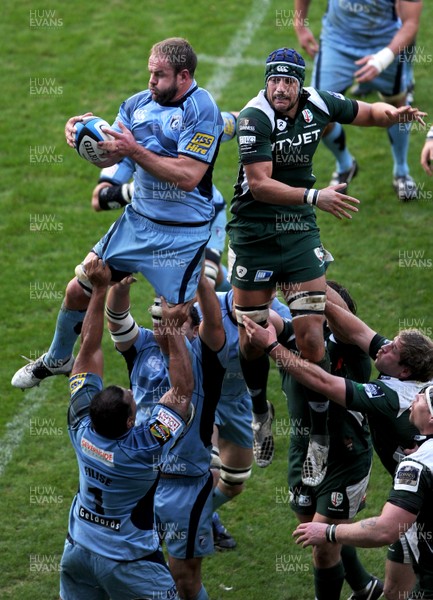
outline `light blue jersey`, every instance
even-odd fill
[[[102,556],[119,561],[133,561],[158,551],[159,539],[154,524],[153,502],[162,449],[165,444],[176,441],[184,429],[184,421],[167,406],[157,405],[148,423],[132,428],[120,438],[109,439],[98,434],[93,430],[89,415],[90,399],[103,388],[101,377],[91,373],[75,374],[70,380],[71,400],[68,415],[69,435],[77,456],[79,471],[79,489],[72,503],[69,519],[69,534],[72,540],[88,550]]]
[[[170,386],[168,371],[159,346],[152,331],[140,326],[137,339],[133,345],[126,351],[121,353],[124,357],[127,364],[132,392],[137,405],[136,425],[139,425],[150,417],[155,407],[163,395],[169,390]]]
[[[190,192],[183,191],[174,184],[162,181],[137,165],[134,183],[134,194],[132,200],[132,206],[136,211],[150,219],[183,223],[198,223],[209,222],[213,216],[212,193],[212,172],[223,130],[223,120],[216,104],[208,92],[197,86],[195,80],[188,91],[179,101],[163,105],[154,101],[149,90],[139,92],[124,102],[121,106],[113,128],[120,130],[116,123],[120,121],[132,132],[137,142],[145,148],[160,156],[177,158],[181,154],[209,164],[208,170],[200,183]]]
[[[192,400],[195,410],[194,418],[179,441],[170,448],[166,447],[163,451],[163,463],[161,467],[162,474],[195,477],[203,476],[209,471],[212,445],[211,440],[217,404],[220,397],[222,383],[228,361],[228,346],[227,341],[219,352],[213,352],[198,336],[190,343],[186,340],[187,345],[190,349],[194,376],[194,389]]]
[[[321,38],[326,39],[329,44],[341,49],[346,46],[351,46],[365,49],[365,54],[373,53],[376,46],[380,49],[387,45],[401,26],[401,22],[396,13],[396,0],[328,0],[327,9],[322,19],[322,29]]]

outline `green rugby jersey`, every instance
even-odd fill
[[[346,98],[340,94],[305,88],[301,94],[298,111],[294,119],[282,115],[274,110],[269,103],[263,90],[243,108],[239,115],[237,125],[237,136],[239,149],[240,167],[231,208],[233,214],[247,220],[262,220],[275,222],[276,216],[291,213],[297,214],[309,221],[313,229],[316,228],[314,208],[309,205],[283,206],[260,202],[255,200],[249,189],[243,165],[259,162],[273,162],[272,178],[293,187],[312,188],[316,179],[313,173],[313,156],[318,146],[324,129],[330,122],[351,123],[358,113],[358,102]]]

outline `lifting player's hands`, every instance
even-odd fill
[[[274,325],[269,321],[266,328],[265,328],[251,320],[250,318],[243,314],[243,321],[247,335],[252,345],[258,348],[264,349],[276,341],[277,337],[276,331]]]
[[[84,118],[88,117],[93,116],[93,112],[88,112],[84,114],[72,117],[66,122],[65,129],[65,136],[67,144],[72,148],[75,148],[75,140],[76,130],[75,123],[83,121]]]
[[[102,259],[95,255],[90,261],[85,263],[85,272],[87,277],[94,287],[106,288],[110,283],[112,275],[111,271],[108,265]]]
[[[103,131],[111,135],[114,139],[113,140],[97,142],[99,147],[113,155],[119,156],[119,158],[126,156],[133,157],[133,155],[140,147],[136,141],[132,133],[122,122],[118,121],[118,125],[121,130],[121,132],[108,128],[104,127]]]
[[[167,303],[164,297],[161,296],[161,311],[162,315],[161,328],[169,328],[169,332],[179,334],[183,325],[189,317],[191,308],[195,301],[195,297],[186,303],[172,305]]]
[[[352,204],[359,204],[360,200],[342,193],[348,186],[345,184],[339,184],[335,186],[329,186],[320,190],[316,205],[320,209],[333,215],[337,218],[340,219],[344,218],[351,219],[352,215],[347,211],[358,212],[358,208]]]

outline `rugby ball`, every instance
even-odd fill
[[[104,167],[107,161],[107,152],[98,147],[98,141],[108,141],[114,138],[102,130],[103,127],[110,128],[110,125],[102,118],[95,116],[84,117],[82,121],[76,123],[75,146],[79,155],[86,160],[100,167]]]
[[[236,123],[237,119],[232,113],[228,112],[220,112],[224,122],[224,128],[223,135],[220,142],[230,141],[235,136],[236,130]]]

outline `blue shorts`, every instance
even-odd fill
[[[214,249],[218,251],[222,254],[225,248],[226,234],[225,228],[227,223],[227,216],[225,210],[220,210],[216,216],[211,225],[211,236],[207,245],[210,248]]]
[[[355,61],[367,55],[365,49],[345,45],[338,49],[322,39],[319,52],[315,57],[314,66],[311,85],[316,89],[343,93],[354,84],[354,74],[361,66],[355,64]],[[407,91],[407,63],[402,55],[396,57],[393,63],[375,78],[364,85],[369,91],[376,90],[386,97],[391,97]],[[380,47],[372,47],[369,53],[373,54],[383,48],[382,44]]]
[[[118,562],[92,552],[76,543],[72,543],[67,539],[65,543],[64,550],[60,565],[60,596],[62,600],[108,600],[112,598],[118,600],[131,600],[131,598],[149,598],[174,599],[178,598],[174,581],[160,551],[154,553],[147,559],[124,562]]]
[[[253,434],[251,425],[252,421],[252,402],[250,396],[247,394],[239,398],[226,397],[222,396],[217,405],[215,419],[215,423],[218,427],[219,438],[220,437],[244,448],[252,448],[253,444]]]
[[[118,281],[129,273],[140,272],[154,288],[157,296],[163,295],[168,302],[177,304],[186,302],[194,297],[199,279],[205,248],[210,235],[209,224],[198,227],[185,227],[161,225],[154,222],[141,215],[128,205],[120,217],[110,228],[106,235],[94,246],[93,251],[107,262],[114,272],[113,279]]]
[[[213,477],[211,471],[200,477],[177,477],[167,478],[161,477],[158,483],[154,500],[155,513],[158,532],[165,542],[167,551],[171,557],[179,559],[188,559],[207,556],[213,554],[214,550],[212,528],[213,500]]]

